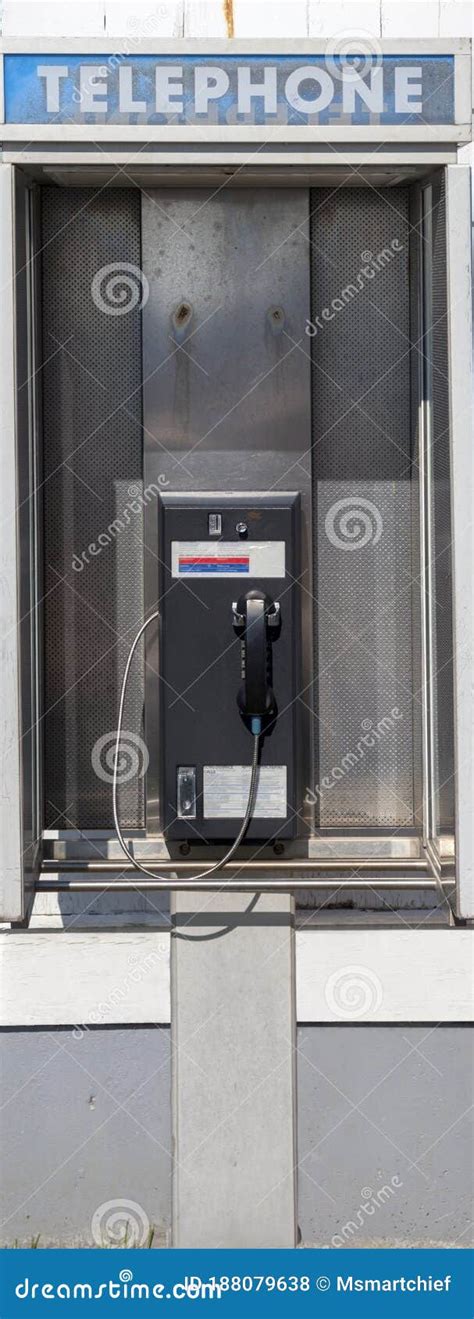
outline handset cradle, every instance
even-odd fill
[[[275,697],[271,684],[272,664],[271,643],[278,635],[281,624],[280,605],[267,594],[255,589],[240,597],[232,606],[234,628],[241,639],[241,670],[242,684],[237,695],[237,703],[244,722],[251,732],[263,731],[276,716],[277,710]]]

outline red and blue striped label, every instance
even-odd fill
[[[257,541],[247,540],[243,543],[231,540],[214,542],[210,540],[176,540],[171,541],[171,571],[173,578],[191,577],[212,579],[245,577],[250,578],[278,578],[283,580],[285,576],[285,541]]]
[[[249,559],[248,555],[224,556],[215,555],[199,556],[179,555],[179,574],[185,574],[197,573],[202,574],[233,574],[238,573],[249,574]]]

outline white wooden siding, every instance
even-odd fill
[[[299,1022],[331,1023],[462,1022],[473,1020],[474,931],[445,929],[392,930],[307,928],[296,931],[297,1018]],[[5,1026],[104,1025],[167,1023],[170,1017],[169,974],[169,934],[161,929],[48,931],[40,930],[0,934],[0,1024]]]
[[[115,37],[145,36],[156,37],[227,37],[232,16],[234,37],[329,37],[346,32],[386,37],[470,37],[472,29],[472,9],[468,0],[232,0],[169,0],[139,0],[133,5],[123,0],[83,0],[78,4],[67,3],[63,0],[5,0],[3,7],[3,32],[5,36],[78,36],[99,37],[104,34]]]

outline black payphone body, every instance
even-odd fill
[[[232,840],[247,807],[252,759],[252,733],[261,732],[260,765],[256,798],[245,840],[269,841],[294,838],[297,824],[296,743],[300,627],[298,590],[299,495],[294,493],[165,493],[160,496],[160,747],[163,832],[168,840],[187,840],[191,843]]]

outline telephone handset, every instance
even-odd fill
[[[275,696],[271,685],[272,671],[271,643],[278,635],[281,624],[280,605],[267,594],[255,589],[248,592],[232,604],[234,628],[241,639],[241,670],[242,684],[237,695],[237,703],[244,722],[252,733],[261,732],[275,718],[277,711]]]

